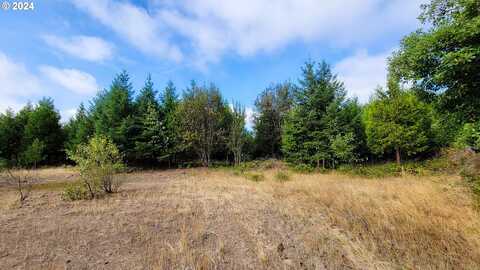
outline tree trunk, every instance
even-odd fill
[[[400,165],[401,164],[401,160],[400,151],[398,147],[396,149],[396,161],[397,165]]]

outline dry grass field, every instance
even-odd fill
[[[275,169],[257,172],[265,177],[254,182],[243,174],[237,175],[228,170],[195,169],[141,172],[124,175],[125,182],[119,193],[98,200],[70,202],[60,199],[63,185],[77,177],[74,171],[59,168],[38,171],[41,182],[35,186],[31,196],[21,208],[16,202],[15,192],[4,185],[0,185],[0,269],[480,269],[480,214],[475,208],[469,191],[455,176],[412,177],[377,179],[365,179],[333,174],[296,174],[291,172],[281,178]]]

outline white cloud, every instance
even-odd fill
[[[73,117],[74,117],[77,111],[77,109],[75,108],[70,108],[72,109],[68,109],[60,111],[61,118],[61,122],[66,123]]]
[[[96,93],[99,89],[98,85],[95,78],[90,74],[79,70],[73,69],[60,69],[55,67],[49,66],[41,66],[40,69],[41,72],[52,81],[66,89],[78,94],[83,95],[87,95]]]
[[[16,110],[20,109],[24,104],[25,99],[29,98],[33,95],[39,95],[41,90],[39,79],[33,74],[28,71],[23,64],[15,62],[0,51],[0,111],[2,112],[9,108]]]
[[[178,48],[170,44],[167,40],[168,36],[167,32],[162,29],[162,25],[157,22],[146,10],[129,3],[110,0],[72,0],[76,7],[85,11],[103,24],[109,27],[118,34],[143,52],[160,56],[171,60],[178,61],[182,59],[182,54]]]
[[[49,45],[66,53],[72,56],[90,61],[97,62],[106,60],[111,58],[113,54],[113,45],[100,38],[96,37],[88,36],[75,36],[68,39],[52,35],[46,35],[42,37],[45,42]]]
[[[184,54],[200,64],[219,61],[226,53],[232,52],[242,56],[249,56],[261,52],[272,52],[295,42],[323,42],[326,46],[363,47],[386,35],[394,33],[411,31],[418,26],[417,18],[419,7],[426,0],[391,0],[387,1],[377,0],[341,0],[337,1],[315,0],[240,0],[149,0],[149,10],[129,3],[112,0],[73,0],[77,7],[83,9],[145,52],[156,52],[163,57],[179,59]],[[183,54],[177,46],[172,45],[173,37],[182,46]]]
[[[387,74],[387,57],[391,55],[392,50],[374,55],[369,55],[366,50],[356,51],[355,54],[340,61],[334,66],[334,70],[338,75],[339,80],[343,81],[350,97],[357,96],[361,102],[366,102],[374,91],[377,86],[385,86]]]

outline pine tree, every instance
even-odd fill
[[[332,156],[331,141],[338,132],[339,126],[335,123],[337,115],[345,98],[345,91],[342,83],[337,80],[336,76],[332,74],[329,65],[322,61],[318,66],[313,62],[307,62],[302,69],[303,77],[300,81],[300,87],[295,93],[295,107],[287,118],[283,134],[283,150],[287,161],[314,164],[318,167],[322,164],[322,168],[326,166],[326,162],[332,160]]]
[[[138,115],[144,115],[148,111],[150,106],[154,106],[157,109],[159,109],[159,105],[157,99],[157,92],[158,91],[154,90],[154,85],[150,74],[149,74],[146,79],[144,87],[141,89],[139,94],[137,98],[136,99],[135,104]]]
[[[67,124],[64,129],[65,129],[67,138],[65,146],[67,150],[71,150],[75,149],[77,145],[88,142],[89,138],[93,135],[94,129],[92,121],[83,103],[81,103],[78,109],[76,114]]]
[[[0,159],[2,159],[10,165],[15,165],[18,159],[19,153],[21,149],[22,137],[18,135],[23,133],[23,127],[20,121],[16,117],[12,110],[7,110],[4,114],[0,114]]]
[[[138,134],[138,129],[135,124],[134,113],[134,105],[132,101],[133,92],[129,76],[125,70],[115,77],[109,90],[104,90],[94,99],[92,107],[92,117],[96,134],[104,135],[112,139],[126,158],[128,160],[132,158],[135,145],[135,135]]]
[[[63,147],[65,138],[60,122],[60,115],[54,106],[53,100],[49,98],[44,98],[38,102],[38,104],[28,114],[23,134],[22,145],[22,152],[26,151],[36,139],[40,140],[45,146],[44,153],[45,161],[50,164],[64,161],[65,155]],[[20,120],[24,121],[25,119]]]
[[[264,90],[257,98],[255,102],[256,111],[254,119],[255,142],[256,154],[259,157],[268,157],[277,158],[281,156],[281,139],[283,122],[291,107],[293,102],[293,93],[295,89],[294,85],[286,81],[285,83],[273,85]]]
[[[154,104],[150,103],[147,107],[147,109],[143,116],[141,123],[141,133],[137,138],[135,144],[135,151],[137,154],[136,158],[141,161],[146,162],[152,163],[156,163],[159,157],[165,150],[165,142],[166,142],[164,134],[165,130],[160,118],[160,113],[158,109]]]
[[[180,150],[180,140],[179,127],[178,125],[179,121],[177,120],[176,113],[178,106],[179,102],[178,97],[176,94],[176,89],[173,82],[169,81],[162,95],[161,102],[161,110],[164,116],[164,140],[165,138],[164,146],[164,150],[160,158],[162,160],[167,160],[170,168],[172,162],[175,160],[176,155]]]

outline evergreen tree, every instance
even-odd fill
[[[21,147],[23,128],[20,121],[15,116],[14,112],[11,110],[7,110],[4,114],[0,114],[0,158],[6,161],[9,165],[13,165],[17,162],[19,153],[21,149]]]
[[[141,89],[139,94],[137,98],[136,99],[135,103],[137,111],[137,114],[142,116],[146,114],[151,106],[153,106],[157,109],[159,109],[159,105],[157,99],[157,92],[158,91],[154,90],[154,85],[150,74],[149,74],[146,79],[144,87]]]
[[[37,138],[35,138],[32,143],[32,144],[28,146],[26,150],[22,153],[21,161],[22,165],[27,166],[33,166],[34,169],[37,168],[37,164],[43,160],[44,160],[45,156],[44,155],[45,147],[46,147],[44,143]]]
[[[134,105],[132,99],[133,92],[129,76],[125,70],[115,77],[109,90],[104,90],[94,99],[92,107],[92,117],[96,133],[111,138],[123,154],[129,160],[134,155],[135,139],[138,129],[135,124],[134,113]]]
[[[143,163],[147,162],[151,164],[156,162],[157,159],[160,154],[159,150],[163,147],[159,144],[163,144],[163,137],[158,134],[163,133],[162,126],[163,116],[161,113],[160,107],[156,97],[157,93],[155,89],[150,75],[148,75],[143,88],[141,90],[135,101],[135,113],[134,120],[135,122],[133,127],[131,127],[131,132],[135,133],[135,142],[134,156],[137,162]],[[159,130],[153,130],[157,128]]]
[[[151,163],[155,163],[159,157],[165,150],[165,142],[166,142],[164,134],[165,130],[162,122],[160,118],[160,113],[156,105],[150,103],[147,107],[147,109],[142,118],[141,125],[141,133],[137,138],[135,144],[135,151],[137,154],[136,158],[142,161]]]
[[[92,121],[83,103],[81,103],[78,109],[76,114],[67,124],[64,129],[65,129],[67,138],[65,146],[67,150],[71,150],[75,149],[77,145],[88,142],[89,138],[93,135],[94,129]]]
[[[364,118],[368,145],[374,154],[388,154],[395,153],[397,165],[401,163],[401,157],[403,154],[409,156],[427,151],[431,144],[431,114],[429,106],[419,100],[413,92],[400,89],[398,81],[391,77],[388,84],[387,92],[379,88],[371,103],[366,106]]]
[[[283,122],[291,107],[293,102],[293,94],[295,86],[288,82],[271,86],[264,90],[259,96],[255,102],[256,112],[254,119],[255,143],[256,155],[260,157],[270,157],[277,158],[281,156],[281,139]]]
[[[315,62],[307,62],[302,69],[303,78],[300,81],[300,87],[295,93],[295,106],[287,118],[283,132],[283,143],[282,148],[287,161],[314,164],[319,167],[321,162],[324,168],[327,161],[332,160],[333,156],[331,145],[332,140],[343,131],[344,127],[339,124],[339,117],[345,97],[345,91],[342,83],[337,80],[336,76],[332,74],[329,65],[323,62],[317,66]]]
[[[160,158],[162,160],[167,160],[169,165],[170,166],[176,155],[181,149],[180,145],[181,137],[179,133],[180,131],[178,124],[177,116],[176,112],[178,107],[179,102],[178,97],[176,93],[176,89],[173,82],[169,81],[162,95],[161,100],[161,110],[164,116],[164,150]]]
[[[27,151],[36,138],[44,144],[44,153],[45,161],[49,163],[49,164],[56,163],[63,161],[65,157],[65,153],[63,147],[65,138],[60,122],[60,113],[55,109],[52,98],[44,98],[38,102],[38,103],[28,115],[23,134],[22,147],[22,152]],[[30,110],[26,108],[25,113]],[[20,117],[24,117],[24,115],[20,115]],[[23,121],[26,119],[22,119],[19,121]]]

